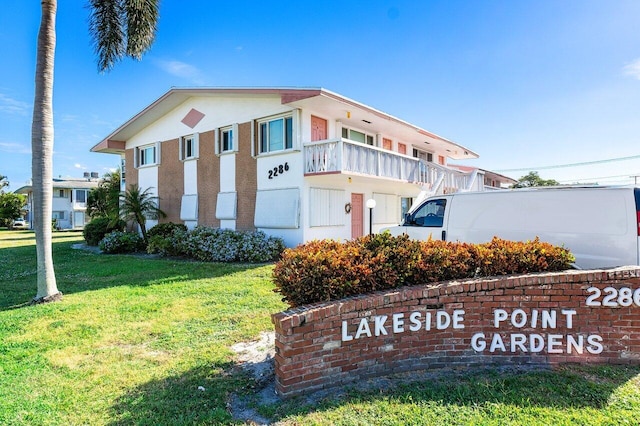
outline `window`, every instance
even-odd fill
[[[199,139],[197,134],[193,135],[185,136],[180,139],[180,160],[194,159],[198,157],[198,141]]]
[[[293,147],[293,118],[288,116],[261,122],[259,122],[259,145],[260,153],[265,153],[290,149]]]
[[[225,152],[232,151],[234,150],[233,135],[233,130],[230,126],[229,128],[223,129],[221,131],[221,152]]]
[[[374,145],[374,141],[375,139],[373,135],[364,133],[350,128],[342,127],[342,137],[356,142],[364,143],[368,145]]]
[[[415,211],[408,221],[407,225],[411,225],[429,227],[442,227],[443,225],[446,203],[446,199],[440,199],[427,202]]]
[[[433,154],[425,151],[419,150],[414,148],[413,151],[413,157],[429,162],[433,162]]]
[[[136,148],[137,162],[138,167],[148,166],[159,164],[158,153],[157,153],[159,146],[158,142],[157,144],[149,145],[145,146]]]
[[[329,226],[341,226],[345,225],[345,191],[337,189],[311,188],[310,191],[309,207],[310,215],[310,227]]]
[[[413,203],[413,198],[406,197],[402,197],[401,200],[401,217],[403,220],[411,207]]]
[[[87,191],[85,190],[76,190],[76,202],[79,203],[86,203],[87,193]]]
[[[230,153],[238,151],[239,136],[238,123],[235,124],[215,129],[215,154],[218,155],[225,153]]]
[[[124,191],[126,187],[126,163],[125,158],[121,158],[121,169],[120,167],[121,174],[120,185],[121,191]]]
[[[64,220],[65,218],[65,212],[63,211],[53,211],[52,214],[52,219],[59,220]]]
[[[57,198],[65,198],[65,190],[63,189],[59,189],[53,192]]]

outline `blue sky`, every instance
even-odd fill
[[[88,12],[84,0],[60,0],[58,6],[54,106],[55,137],[54,176],[81,177],[84,171],[102,174],[119,165],[117,156],[88,152],[92,146],[172,87],[214,86],[247,87],[323,87],[410,122],[479,152],[480,158],[463,164],[499,171],[516,179],[534,169],[544,178],[568,182],[631,183],[630,175],[640,175],[640,22],[640,1],[530,0],[409,1],[393,0],[303,2],[297,1],[264,2],[260,1],[162,0],[156,43],[141,62],[126,59],[108,73],[99,74],[87,29]],[[13,191],[31,178],[30,139],[36,40],[40,17],[40,1],[20,0],[3,9],[0,20],[0,174],[8,176]]]

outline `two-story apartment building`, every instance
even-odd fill
[[[289,246],[320,238],[350,239],[385,226],[396,224],[417,197],[454,191],[483,189],[482,171],[465,172],[447,167],[448,161],[478,158],[477,154],[465,147],[381,111],[321,88],[173,88],[91,148],[93,152],[111,153],[121,155],[126,185],[137,184],[143,189],[150,188],[160,199],[160,206],[168,215],[165,221],[185,223],[190,228],[200,225],[237,229],[260,229],[268,234],[282,237]],[[371,224],[365,202],[375,200]]]
[[[83,229],[89,218],[86,212],[88,194],[90,190],[97,187],[99,183],[99,178],[97,173],[85,173],[84,178],[53,178],[52,218],[56,221],[57,228],[62,229]],[[29,228],[33,228],[32,217],[33,190],[31,184],[20,188],[14,192],[27,195],[27,211],[26,218]]]

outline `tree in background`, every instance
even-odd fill
[[[52,183],[54,133],[53,120],[53,97],[54,63],[56,36],[55,22],[57,9],[57,0],[41,0],[42,15],[37,40],[35,87],[32,127],[33,222],[36,238],[37,268],[37,293],[32,303],[41,303],[57,300],[62,297],[57,287],[52,254],[52,232],[51,227],[53,188]],[[110,70],[114,64],[126,56],[139,60],[153,43],[157,26],[159,0],[90,0],[88,7],[90,11],[89,30],[93,39],[98,60],[98,67],[101,72]]]
[[[138,185],[130,185],[126,192],[120,196],[120,217],[127,222],[133,222],[139,225],[145,243],[148,243],[146,224],[146,219],[156,220],[162,217],[166,217],[166,214],[158,206],[158,198],[154,196],[150,193],[150,188],[141,191]]]
[[[120,175],[120,170],[105,174],[97,187],[90,190],[87,199],[87,213],[91,219],[100,218],[106,218],[115,221],[119,218]]]
[[[27,200],[26,196],[22,194],[0,192],[0,226],[10,227],[11,229],[14,219],[20,217]]]
[[[521,177],[516,184],[512,185],[512,188],[523,188],[545,186],[555,186],[559,185],[559,182],[553,179],[545,180],[540,177],[536,171],[532,171],[526,175]]]

